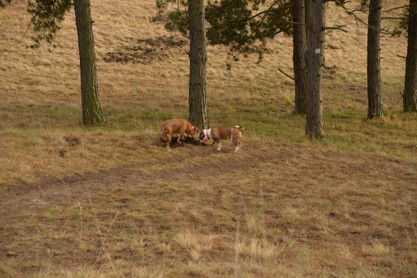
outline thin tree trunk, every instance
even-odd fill
[[[405,79],[403,97],[403,106],[404,112],[417,112],[417,0],[410,0],[409,16],[408,29],[408,41],[406,61]]]
[[[368,94],[368,119],[383,117],[383,108],[381,87],[380,66],[380,42],[381,18],[382,0],[370,0],[370,8],[368,20],[368,34],[367,57],[367,72]]]
[[[295,90],[295,112],[299,114],[305,114],[306,112],[306,77],[306,62],[305,58],[306,52],[305,12],[304,0],[294,0],[292,9],[293,19],[293,66],[294,70]]]
[[[82,101],[82,116],[84,124],[94,124],[104,122],[104,118],[99,99],[98,82],[97,83],[94,44],[94,38],[92,28],[92,22],[90,4],[90,0],[74,0],[74,6],[78,38],[80,62],[81,89]]]
[[[207,59],[206,48],[206,32],[204,14],[204,5],[203,0],[188,0],[188,8],[190,23],[190,66],[189,89],[189,121],[191,122],[201,129],[208,127],[207,105],[206,84],[206,63]]]
[[[311,139],[315,138],[318,139],[324,136],[322,125],[322,107],[321,84],[321,74],[322,52],[324,21],[324,4],[322,0],[307,0],[308,8],[305,10],[308,11],[307,19],[308,54],[307,52],[307,82],[308,86],[307,95],[306,135]]]
[[[321,67],[324,68],[326,67],[325,54],[324,56],[325,42],[326,40],[325,35],[326,17],[326,13],[328,2],[329,1],[323,0],[323,24],[321,42],[321,53],[320,51],[321,57]]]

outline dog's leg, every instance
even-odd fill
[[[170,148],[170,143],[172,138],[170,133],[167,133],[166,135],[165,133],[166,145],[165,147],[168,149]]]
[[[185,135],[184,134],[182,131],[179,135],[178,139],[177,140],[178,144],[181,144],[181,140],[184,138],[181,138]]]
[[[218,142],[217,145],[217,151],[221,151],[221,142]]]
[[[178,143],[181,144],[181,140],[185,140],[185,136],[186,132],[187,129],[185,128],[183,129],[181,129],[179,135],[178,139]]]
[[[240,135],[241,137],[240,131],[237,130],[236,134],[232,134],[232,142],[235,147],[235,152],[241,151],[240,150]]]

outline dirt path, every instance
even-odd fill
[[[3,212],[0,218],[4,220],[13,215],[22,208],[30,206],[34,207],[38,204],[55,203],[59,203],[66,199],[81,199],[86,196],[86,191],[91,193],[100,188],[100,190],[128,186],[139,183],[149,183],[156,180],[182,179],[188,180],[198,176],[209,176],[215,174],[219,175],[232,171],[244,171],[249,168],[256,167],[260,164],[273,160],[285,160],[290,158],[294,154],[286,149],[279,153],[243,154],[238,154],[234,156],[230,153],[226,155],[213,152],[202,165],[196,164],[189,165],[182,169],[178,170],[178,165],[187,165],[188,155],[184,154],[158,162],[145,162],[108,170],[82,175],[77,175],[60,180],[50,178],[32,185],[22,184],[10,186],[4,189],[0,196],[0,210]],[[216,161],[216,157],[221,157],[221,161]]]
[[[175,156],[160,162],[145,162],[84,175],[77,175],[60,180],[50,178],[31,185],[23,184],[8,186],[0,195],[0,209],[2,213],[1,219],[5,220],[10,215],[14,215],[21,207],[34,206],[38,203],[50,203],[61,202],[64,198],[73,199],[83,198],[85,192],[93,192],[97,189],[116,188],[139,183],[148,183],[158,180],[180,179],[187,180],[199,176],[221,175],[228,172],[239,171],[243,173],[249,168],[258,167],[263,164],[273,162],[279,165],[299,155],[312,158],[312,162],[321,162],[325,165],[335,158],[341,162],[351,160],[354,156],[337,153],[326,153],[297,146],[283,146],[279,152],[248,152],[234,155],[230,153],[226,155],[212,152],[202,164],[191,164],[180,170],[172,166],[187,165],[188,154]],[[417,165],[397,160],[381,158],[367,158],[370,168],[378,169],[382,172],[391,172],[394,168],[398,175],[412,182],[416,177],[412,174],[413,169],[417,169]],[[347,177],[358,174],[346,172]],[[361,167],[367,164],[364,160]],[[220,156],[220,161],[215,160]],[[357,157],[356,159],[365,159]]]

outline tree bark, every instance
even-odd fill
[[[189,0],[188,3],[190,38],[190,65],[189,88],[189,120],[200,129],[206,128],[208,127],[207,104],[206,81],[206,63],[207,59],[206,48],[206,31],[204,15],[204,5],[203,0]]]
[[[92,28],[92,22],[90,4],[90,0],[74,0],[74,6],[76,21],[78,40],[80,63],[81,90],[82,100],[82,116],[84,124],[95,124],[104,122],[104,118],[99,99],[98,82],[97,83],[94,44],[94,38]]]
[[[295,90],[295,112],[299,114],[306,114],[306,89],[307,91],[306,82],[306,58],[305,60],[306,52],[306,42],[305,11],[304,0],[294,0],[292,9],[293,21],[293,66],[294,70]]]
[[[322,124],[322,107],[321,84],[322,51],[324,22],[324,2],[321,0],[307,0],[306,3],[309,7],[305,10],[308,11],[307,18],[307,35],[308,41],[307,64],[307,82],[308,86],[307,95],[306,135],[311,139],[320,139],[324,134]]]
[[[368,119],[378,118],[383,117],[383,108],[381,87],[380,66],[380,42],[381,20],[382,0],[370,0],[370,8],[368,20],[368,31],[367,54],[367,73],[368,95]]]
[[[406,60],[405,81],[404,85],[403,100],[403,106],[404,112],[417,112],[417,0],[410,0],[409,14],[408,23],[408,42]]]

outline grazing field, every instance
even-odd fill
[[[161,22],[154,22],[155,0],[142,0],[134,4],[130,1],[92,0],[100,96],[107,123],[94,127],[84,127],[81,122],[80,93],[76,32],[73,11],[68,15],[56,39],[57,48],[45,46],[37,50],[29,49],[31,33],[24,0],[0,10],[0,65],[0,277],[417,277],[417,114],[403,114],[401,92],[403,88],[406,38],[383,36],[381,44],[383,98],[386,117],[373,121],[367,121],[366,56],[366,29],[333,5],[328,5],[327,24],[348,24],[348,33],[333,31],[326,34],[326,67],[323,72],[323,117],[325,137],[320,141],[309,141],[304,137],[305,116],[293,114],[293,81],[278,71],[292,72],[292,52],[291,37],[279,36],[268,45],[269,50],[262,63],[256,64],[257,57],[243,57],[226,70],[227,48],[208,46],[207,83],[210,125],[237,124],[244,126],[242,151],[236,154],[230,142],[224,141],[222,153],[209,146],[183,145],[167,151],[159,139],[159,123],[171,117],[188,117],[188,41],[177,34],[165,31]],[[384,2],[387,8],[408,3],[393,0]]]

